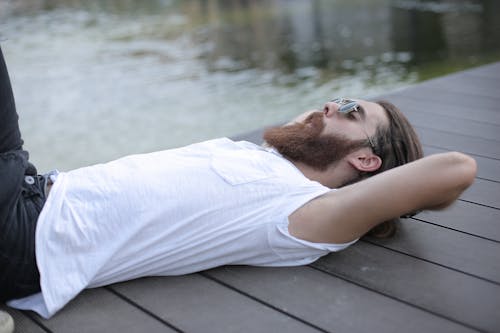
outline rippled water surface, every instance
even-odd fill
[[[228,136],[287,120],[305,110],[318,107],[333,96],[371,97],[385,91],[398,89],[422,80],[472,66],[500,59],[500,22],[497,18],[500,8],[499,1],[384,1],[380,0],[332,1],[277,0],[273,1],[231,0],[144,1],[122,0],[57,0],[50,1],[20,0],[12,1],[0,0],[0,41],[10,72],[26,146],[41,172],[56,167],[65,170],[130,154],[174,147],[214,137]]]

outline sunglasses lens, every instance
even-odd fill
[[[356,110],[357,104],[356,102],[350,102],[341,106],[340,107],[338,111],[341,113],[347,114],[355,110]]]

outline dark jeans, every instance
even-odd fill
[[[37,175],[37,170],[28,160],[28,152],[23,150],[23,142],[19,128],[17,114],[9,77],[2,52],[0,47],[0,301],[27,296],[40,290],[38,270],[35,257],[35,231],[37,219],[45,201],[44,188],[44,178]]]

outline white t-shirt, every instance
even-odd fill
[[[34,310],[47,319],[85,288],[97,287],[144,276],[161,276],[187,274],[223,265],[234,264],[265,266],[291,266],[307,264],[332,251],[338,251],[351,244],[324,244],[307,242],[291,236],[288,231],[288,216],[308,201],[327,192],[328,188],[306,178],[296,167],[273,150],[264,148],[248,142],[236,142],[223,138],[165,151],[130,156],[114,161],[59,174],[39,217],[36,232],[36,256],[41,278],[41,292],[25,298],[11,301],[9,305],[17,308]]]

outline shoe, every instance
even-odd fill
[[[13,333],[14,331],[14,321],[10,315],[6,312],[0,310],[0,333]]]

